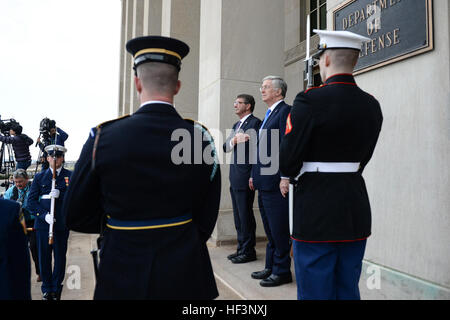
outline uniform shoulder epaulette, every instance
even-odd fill
[[[191,124],[196,128],[200,130],[209,143],[211,147],[211,151],[214,159],[213,168],[212,172],[210,176],[210,180],[211,182],[214,178],[217,172],[219,165],[218,155],[217,150],[215,146],[214,140],[207,127],[202,124],[199,122],[192,119],[186,118],[184,120]]]
[[[103,127],[114,122],[127,118],[131,115],[127,114],[118,118],[103,122],[96,127],[91,129],[90,136],[91,138],[95,139],[94,141],[92,155],[91,170],[95,170],[96,153],[100,135],[100,133]]]
[[[130,117],[130,115],[128,114],[117,118],[106,121],[101,123],[95,127],[91,129],[90,136],[91,138],[95,138],[96,134],[99,130],[107,125],[123,119]]]

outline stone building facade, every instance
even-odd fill
[[[386,60],[358,73],[355,78],[359,86],[380,100],[384,117],[382,132],[372,160],[364,172],[372,207],[372,236],[368,239],[364,271],[381,274],[381,285],[390,287],[391,296],[378,296],[377,290],[373,290],[375,298],[450,299],[450,38],[450,5],[447,1],[413,0],[425,3],[426,43],[425,48]],[[311,28],[350,28],[359,24],[364,26],[373,42],[368,44],[363,55],[374,54],[390,45],[407,45],[420,29],[411,31],[407,19],[417,12],[411,1],[389,0],[244,0],[122,0],[121,56],[118,115],[134,112],[139,106],[134,87],[131,56],[124,50],[127,39],[141,35],[163,35],[178,38],[190,44],[191,52],[184,60],[181,73],[182,89],[175,99],[175,106],[182,116],[198,120],[213,130],[220,151],[224,135],[236,120],[233,109],[234,98],[240,93],[251,93],[257,101],[255,115],[264,118],[266,107],[260,98],[259,88],[265,75],[281,75],[288,83],[286,102],[291,104],[296,94],[304,88],[303,74],[306,51],[306,18],[309,13]],[[235,239],[228,179],[228,165],[222,164],[223,184],[219,219],[212,240],[219,244]],[[387,21],[391,14],[406,24],[383,31],[383,21]],[[310,37],[311,53],[317,47],[318,36]],[[258,236],[265,236],[257,209]],[[370,10],[379,10],[380,15],[374,15],[369,25]],[[220,153],[220,157],[225,163],[226,156]],[[338,20],[341,12],[346,15]]]

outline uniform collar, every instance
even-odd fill
[[[145,113],[153,113],[151,112],[161,113],[178,114],[174,106],[166,102],[160,101],[148,101],[143,103],[140,107],[134,114]]]
[[[352,74],[334,74],[326,79],[325,84],[336,83],[336,82],[341,83],[349,83],[356,84],[354,77]]]
[[[56,170],[57,174],[58,177],[61,172],[63,168],[64,167],[60,167],[60,168]],[[53,169],[50,167],[49,166],[50,173],[53,174]]]

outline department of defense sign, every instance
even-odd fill
[[[333,30],[347,30],[371,38],[371,40],[363,44],[361,49],[360,58],[355,68],[355,74],[361,73],[429,51],[433,49],[432,0],[348,0],[333,11]]]

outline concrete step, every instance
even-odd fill
[[[256,249],[258,260],[242,264],[234,264],[226,258],[236,251],[236,245],[222,245],[216,248],[212,243],[208,243],[209,247],[209,251],[216,279],[218,279],[228,287],[232,291],[243,300],[295,300],[297,297],[297,289],[295,281],[295,273],[292,265],[291,270],[294,282],[277,287],[270,288],[259,286],[260,280],[251,279],[251,272],[263,270],[265,265],[265,255],[266,241],[257,242]]]

